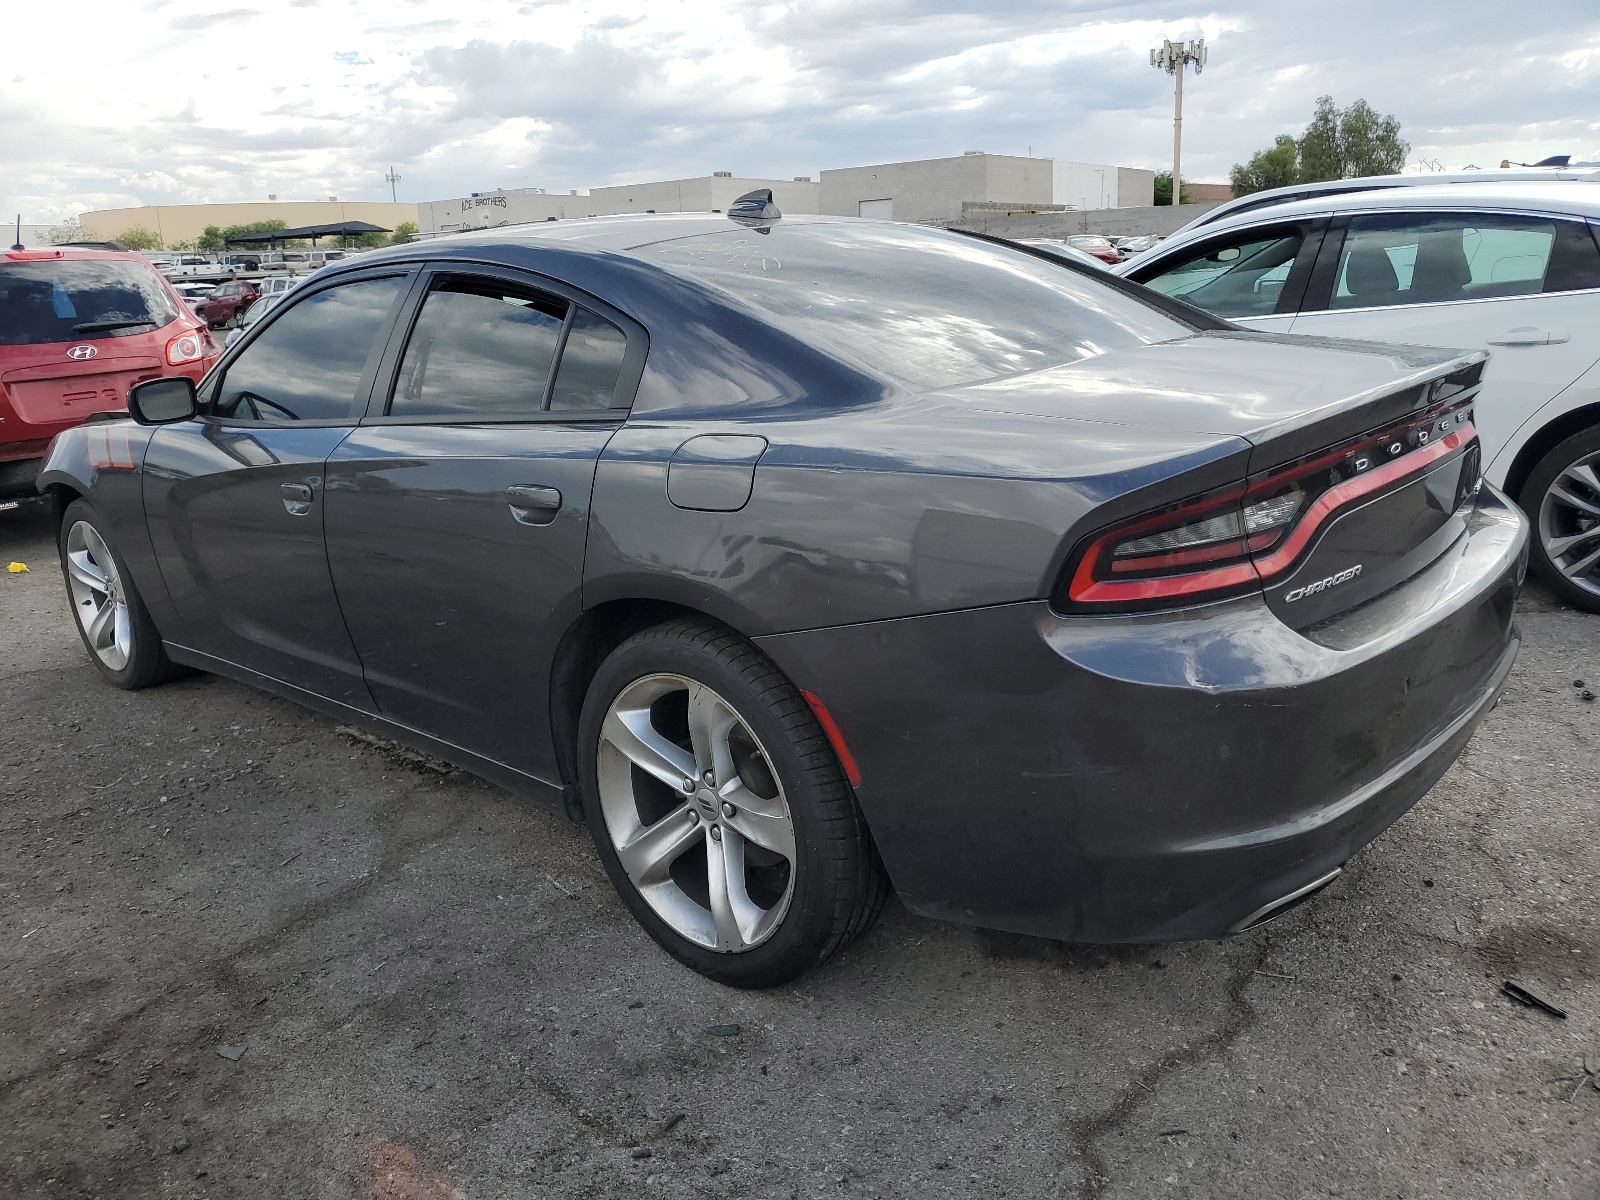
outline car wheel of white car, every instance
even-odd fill
[[[1591,428],[1565,440],[1549,452],[1534,469],[1522,491],[1522,505],[1535,526],[1530,562],[1536,576],[1574,606],[1593,612],[1600,612],[1600,428]]]

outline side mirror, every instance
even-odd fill
[[[198,408],[195,383],[186,376],[173,376],[139,382],[130,388],[127,401],[129,413],[141,425],[154,426],[190,419],[196,415]]]

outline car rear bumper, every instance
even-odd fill
[[[1322,881],[1420,799],[1453,762],[1499,694],[1520,645],[1512,617],[1526,565],[1527,523],[1505,497],[1485,487],[1463,535],[1428,568],[1351,612],[1297,634],[1256,596],[1169,613],[1064,618],[1037,601],[757,639],[796,681],[827,704],[861,770],[860,802],[900,896],[916,911],[945,919],[1076,941],[1168,941],[1225,935],[1273,912],[1272,904]]]

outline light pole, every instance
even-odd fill
[[[402,176],[396,173],[391,165],[385,177],[386,181],[390,183],[391,187],[391,198],[392,202],[397,202],[395,185],[401,180]]]
[[[1181,203],[1181,140],[1183,72],[1185,64],[1192,64],[1197,75],[1201,72],[1208,56],[1204,38],[1186,43],[1164,40],[1162,48],[1150,50],[1150,62],[1153,67],[1163,69],[1175,77],[1174,139],[1171,204]]]

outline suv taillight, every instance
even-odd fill
[[[205,349],[205,341],[200,330],[189,330],[170,339],[166,347],[166,358],[169,365],[181,365],[197,361],[203,357]]]
[[[1070,560],[1051,599],[1059,611],[1140,610],[1221,598],[1250,591],[1291,569],[1309,547],[1316,533],[1337,510],[1413,475],[1475,440],[1470,396],[1435,406],[1407,420],[1252,477],[1246,484],[1210,493],[1144,515],[1093,535]]]

